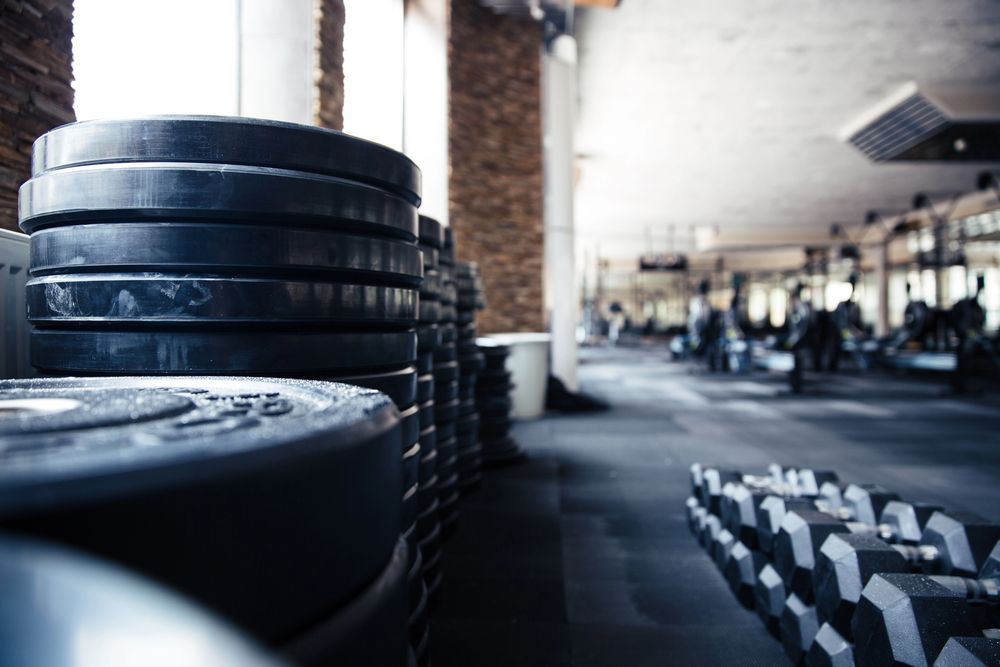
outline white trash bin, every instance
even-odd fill
[[[485,336],[510,346],[510,353],[507,359],[506,366],[511,373],[515,387],[512,393],[512,418],[521,420],[538,418],[544,414],[546,386],[549,373],[549,348],[551,336],[545,333],[503,333]]]

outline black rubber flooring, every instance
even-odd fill
[[[515,435],[530,455],[521,465],[489,472],[480,490],[463,501],[459,529],[446,547],[443,595],[432,624],[432,659],[437,667],[740,665],[788,665],[777,641],[768,636],[754,614],[739,607],[717,570],[688,533],[683,512],[690,462],[720,463],[755,471],[770,462],[835,469],[844,480],[880,483],[908,498],[938,502],[1000,520],[1000,401],[994,396],[954,397],[940,384],[881,376],[812,376],[803,395],[790,395],[781,376],[711,376],[692,366],[665,361],[665,354],[632,350],[584,350],[581,374],[584,390],[611,402],[612,410],[598,414],[550,417],[518,425]]]

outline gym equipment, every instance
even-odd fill
[[[124,274],[61,274],[30,279],[26,286],[28,320],[36,326],[86,327],[91,328],[131,326],[149,328],[172,326],[261,328],[288,325],[380,326],[405,329],[416,325],[418,291],[403,288],[298,280],[204,275]]]
[[[60,126],[39,137],[32,152],[32,176],[63,168],[104,163],[151,162],[183,162],[251,165],[331,175],[366,183],[392,191],[419,206],[421,195],[421,174],[416,165],[404,155],[381,145],[325,128],[269,120],[229,117],[191,116],[154,116],[145,118],[83,121]]]
[[[954,637],[949,639],[934,663],[934,667],[987,667],[1000,664],[1000,638],[995,631],[992,637]]]
[[[931,664],[951,637],[982,637],[983,630],[1000,627],[1000,542],[985,562],[978,579],[960,577],[889,573],[874,575],[863,590],[852,624],[855,637],[855,659],[859,666],[890,664]]]
[[[969,513],[936,511],[927,522],[918,546],[890,544],[872,534],[848,534],[832,535],[826,539],[817,555],[814,577],[814,587],[821,618],[828,621],[847,639],[853,638],[850,623],[863,588],[875,573],[907,573],[920,571],[935,572],[947,575],[973,576],[983,568],[990,557],[990,548],[1000,540],[1000,526]]]
[[[114,565],[55,545],[7,534],[0,537],[0,583],[4,592],[0,599],[0,663],[8,667],[82,667],[86,665],[125,667],[148,663],[151,654],[162,664],[180,664],[198,667],[237,665],[249,667],[278,667],[285,664],[212,615],[162,587]]]
[[[417,235],[417,213],[412,204],[385,191],[337,178],[254,166],[185,163],[119,163],[111,165],[84,166],[45,172],[27,181],[19,190],[19,223],[22,230],[29,234],[46,227],[76,223],[142,220],[205,220],[314,226],[322,229],[377,234],[415,242]]]
[[[31,337],[32,364],[42,371],[81,374],[235,374],[319,376],[352,375],[361,372],[391,369],[414,363],[417,356],[416,334],[412,331],[383,332],[271,331],[111,331],[35,329]]]
[[[483,451],[483,463],[487,466],[497,466],[516,462],[524,457],[524,452],[520,445],[509,435],[510,415],[512,404],[510,396],[513,386],[506,371],[506,361],[510,351],[509,346],[488,338],[475,338],[475,345],[483,356],[483,368],[477,376],[475,388],[476,406],[483,418],[494,426],[486,430],[480,424],[480,435]]]
[[[126,564],[184,592],[274,646],[342,604],[379,572],[391,553],[401,530],[400,416],[388,398],[376,392],[328,382],[220,377],[46,379],[0,382],[4,466],[0,466],[0,525],[7,529],[65,542]]]
[[[30,263],[32,276],[91,273],[163,273],[184,275],[191,273],[238,276],[281,275],[302,279],[306,276],[358,281],[363,284],[420,287],[423,297],[426,283],[419,250],[411,244],[398,240],[333,232],[326,230],[246,223],[239,224],[169,220],[146,222],[129,220],[120,222],[62,226],[37,231],[31,236]]]
[[[808,667],[854,667],[853,646],[849,643],[828,623],[824,623],[818,630],[806,656],[805,663]]]
[[[767,563],[759,572],[755,586],[755,610],[769,632],[776,637],[780,636],[780,622],[785,603],[787,598],[783,579],[771,563]]]
[[[786,654],[793,664],[799,665],[803,663],[811,645],[819,629],[815,607],[806,603],[793,592],[786,599],[779,621],[780,638]]]

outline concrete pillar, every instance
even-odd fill
[[[238,0],[237,6],[240,16],[240,36],[238,69],[239,85],[239,115],[310,124],[314,121],[314,75],[316,68],[315,33],[316,29],[314,0]]]
[[[552,340],[552,372],[572,391],[578,390],[576,329],[578,314],[578,295],[575,277],[574,200],[574,152],[573,140],[576,94],[576,42],[571,36],[561,35],[548,44],[543,56],[543,78],[542,93],[544,129],[543,154],[545,185],[544,220],[546,306]]]
[[[875,277],[876,281],[876,298],[877,302],[876,311],[875,335],[880,337],[888,335],[890,330],[889,319],[889,239],[885,239],[878,247],[876,257]]]
[[[420,212],[448,225],[448,13],[447,0],[409,0],[406,4],[405,23],[403,151],[421,167],[423,198]]]

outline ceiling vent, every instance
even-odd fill
[[[915,83],[909,83],[864,114],[840,133],[840,138],[851,144],[875,162],[910,161],[1000,161],[1000,89],[985,90],[972,88],[933,87],[919,89]]]

